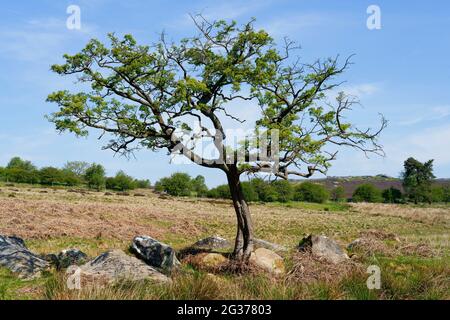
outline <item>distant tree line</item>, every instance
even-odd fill
[[[349,199],[342,185],[329,190],[320,183],[307,182],[293,182],[285,180],[266,181],[260,178],[255,178],[241,183],[244,195],[248,201],[257,202],[282,202],[297,201],[317,203],[323,203],[327,201],[343,202],[347,201],[375,203],[401,203],[412,202],[417,203],[421,202],[436,203],[450,202],[450,187],[433,185],[432,160],[423,164],[410,157],[405,163],[405,169],[401,175],[405,192],[393,187],[383,190],[369,183],[359,185]],[[186,173],[176,173],[159,181],[155,185],[156,191],[165,192],[174,196],[194,196],[221,199],[232,199],[227,183],[208,190],[203,177],[199,176],[192,178]]]
[[[349,199],[343,186],[338,186],[330,190],[319,183],[307,182],[295,182],[284,180],[269,181],[259,178],[255,178],[248,181],[242,182],[243,193],[248,201],[257,202],[282,202],[297,201],[317,203],[324,203],[328,201],[343,202],[347,201],[375,203],[404,203],[408,202],[421,203],[437,203],[450,202],[450,186],[433,185],[433,160],[422,163],[411,157],[404,162],[404,170],[401,174],[404,192],[394,187],[382,190],[369,183],[359,185]],[[53,186],[84,186],[99,191],[105,189],[120,191],[132,190],[138,188],[151,188],[150,181],[136,179],[121,171],[117,172],[115,176],[107,177],[105,169],[102,165],[94,163],[90,164],[82,161],[75,161],[67,162],[62,168],[50,167],[37,168],[32,162],[14,156],[5,167],[0,167],[0,181],[6,182],[34,184]],[[200,175],[193,178],[188,174],[179,172],[161,179],[155,183],[155,190],[175,196],[182,196],[205,197],[219,199],[232,199],[227,183],[210,189],[206,186],[204,177]]]
[[[120,191],[124,191],[139,188],[150,188],[150,180],[142,180],[136,179],[120,171],[113,177],[107,177],[105,169],[102,165],[94,163],[90,164],[82,161],[75,161],[67,162],[62,168],[50,167],[37,168],[32,162],[14,156],[8,163],[6,167],[0,167],[0,181],[6,182],[17,183],[38,184],[52,186],[86,186],[92,189],[99,190],[108,189]]]

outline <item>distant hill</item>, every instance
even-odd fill
[[[384,190],[393,187],[398,189],[404,192],[401,179],[387,176],[385,175],[378,175],[376,176],[354,176],[332,177],[328,177],[321,179],[313,179],[291,180],[292,182],[297,183],[308,181],[321,184],[325,186],[328,190],[332,190],[339,186],[343,186],[345,191],[345,196],[350,198],[355,190],[359,185],[368,183],[372,184],[378,188]],[[450,188],[450,179],[436,179],[435,182],[436,185],[449,186]]]

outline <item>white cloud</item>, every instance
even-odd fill
[[[0,31],[0,40],[3,44],[0,48],[0,54],[18,60],[34,62],[39,62],[54,58],[55,53],[59,53],[67,43],[75,40],[79,37],[92,37],[95,33],[96,27],[83,22],[80,30],[67,30],[65,20],[53,18],[46,19],[36,19],[30,20],[18,28],[10,27],[9,30]]]
[[[360,97],[372,95],[380,91],[381,89],[379,84],[373,83],[361,83],[363,84],[359,84],[351,86],[344,86],[339,89],[339,91],[342,91],[349,95]]]
[[[401,126],[409,126],[418,124],[423,122],[436,121],[450,116],[450,106],[438,106],[434,107],[426,107],[420,108],[421,112],[408,119],[398,121],[397,124]]]
[[[282,17],[263,23],[263,27],[271,36],[278,37],[283,37],[294,33],[307,28],[324,25],[332,19],[326,14],[322,13],[306,13],[304,14],[298,14],[290,16],[286,16]]]
[[[390,138],[385,144],[385,149],[387,156],[387,158],[395,163],[401,164],[407,158],[411,156],[423,161],[431,159],[435,159],[435,164],[439,166],[445,166],[450,165],[450,125],[446,125],[442,126],[439,126],[427,128],[415,133],[401,135],[397,133],[393,136],[387,137],[386,138]]]

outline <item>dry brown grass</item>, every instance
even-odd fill
[[[363,265],[357,262],[351,260],[338,264],[334,264],[324,259],[316,257],[309,252],[298,252],[293,255],[293,267],[288,275],[288,279],[298,281],[309,284],[318,281],[329,284],[339,282],[343,279],[350,276],[352,274],[363,274],[364,270]]]
[[[105,196],[104,193],[92,192],[85,194],[69,192],[63,189],[36,189],[15,188],[16,198],[8,198],[9,188],[2,188],[4,192],[0,194],[0,234],[15,234],[31,242],[39,251],[52,250],[51,246],[66,245],[66,242],[59,243],[54,239],[74,239],[90,241],[98,241],[99,251],[111,246],[126,247],[135,235],[146,234],[167,242],[178,249],[182,248],[205,236],[216,234],[232,239],[235,233],[235,213],[230,201],[201,199],[161,197],[149,191],[136,191],[147,196]],[[333,238],[345,246],[364,232],[383,232],[387,235],[392,234],[398,235],[406,244],[424,244],[448,252],[450,210],[443,208],[418,208],[394,205],[372,204],[353,204],[351,210],[340,212],[329,212],[282,206],[270,205],[252,204],[251,209],[257,237],[293,248],[305,233],[324,234]],[[40,193],[44,190],[49,193]]]

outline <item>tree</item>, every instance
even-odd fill
[[[199,15],[193,18],[199,34],[176,43],[168,43],[163,35],[154,46],[140,46],[130,34],[120,38],[113,34],[109,35],[109,46],[93,39],[76,55],[65,55],[65,64],[51,66],[52,70],[61,75],[77,76],[80,82],[89,84],[93,90],[75,93],[60,91],[49,94],[47,101],[56,103],[61,108],[48,117],[59,131],[70,131],[80,136],[88,135],[88,128],[98,129],[110,139],[105,147],[126,155],[141,147],[152,149],[167,149],[169,153],[181,155],[204,167],[220,170],[226,175],[237,219],[237,230],[233,257],[246,263],[253,249],[253,226],[249,208],[243,193],[240,178],[242,174],[269,172],[276,176],[287,180],[290,175],[310,177],[317,172],[325,173],[336,156],[339,147],[345,146],[366,152],[383,152],[375,140],[387,123],[383,118],[380,130],[360,130],[345,120],[344,114],[358,104],[358,99],[340,93],[334,106],[325,95],[338,87],[335,78],[344,72],[350,64],[349,58],[341,64],[338,58],[322,59],[310,64],[302,64],[293,55],[298,46],[287,40],[282,49],[277,49],[273,40],[264,30],[255,30],[253,20],[241,26],[234,22],[219,21],[211,23]],[[254,129],[254,137],[236,147],[226,145],[224,118],[241,123],[245,120],[234,116],[231,107],[235,101],[250,101],[260,113]],[[194,145],[210,142],[217,152],[214,156],[207,156],[196,151]],[[257,150],[265,144],[267,157],[258,156]],[[192,129],[194,122],[198,124],[199,132]]]
[[[361,184],[361,185],[357,187],[353,194],[352,199],[355,202],[362,202],[375,203],[382,202],[383,198],[382,199],[381,191],[373,185],[371,184]]]
[[[231,197],[230,190],[228,185],[220,185],[216,187],[209,190],[207,196],[207,197],[211,198],[220,199],[231,199]]]
[[[328,191],[321,185],[315,183],[307,182],[303,182],[295,187],[294,194],[294,201],[302,201],[316,203],[323,203],[327,201],[329,197]]]
[[[273,202],[278,201],[278,194],[274,187],[269,183],[260,178],[255,178],[250,181],[250,182],[253,186],[254,190],[257,192],[259,201],[266,202]]]
[[[192,182],[192,190],[198,198],[199,197],[203,197],[207,195],[208,189],[205,183],[205,179],[202,175],[198,175],[198,176],[193,179],[192,178],[191,184]]]
[[[245,182],[241,182],[242,191],[246,200],[246,201],[253,202],[260,201],[259,196],[255,189],[253,184],[252,183],[248,181],[243,181]]]
[[[401,191],[399,189],[392,187],[389,188],[384,190],[383,189],[382,196],[383,198],[385,203],[397,203],[401,202],[403,196]]]
[[[186,173],[177,172],[173,174],[169,177],[163,178],[154,184],[157,191],[162,191],[166,192],[171,195],[176,196],[190,196],[192,191],[192,184],[191,177]]]
[[[106,184],[107,188],[115,190],[124,191],[135,189],[136,187],[134,179],[130,176],[129,176],[122,171],[117,172],[117,173],[114,178],[109,178],[106,180]]]
[[[286,202],[291,201],[293,197],[294,189],[292,185],[289,181],[285,180],[276,180],[271,183],[271,185],[277,194],[277,201],[282,202]]]
[[[91,166],[86,169],[85,175],[85,179],[87,183],[89,188],[96,189],[99,191],[105,188],[105,184],[106,180],[105,175],[105,170],[103,166],[102,165],[93,163]]]
[[[447,201],[446,196],[446,191],[444,187],[442,186],[432,186],[430,190],[431,200],[431,201],[436,203],[445,202]]]
[[[19,157],[13,157],[9,162],[7,165],[6,169],[18,169],[30,172],[32,171],[36,171],[37,169],[30,161],[24,160]]]
[[[150,180],[146,179],[141,179],[143,180],[137,179],[135,179],[135,184],[137,188],[145,189],[149,189],[151,186],[151,184]]]
[[[409,199],[413,201],[417,204],[419,202],[431,202],[431,186],[432,182],[435,177],[433,174],[433,160],[430,160],[424,163],[422,163],[415,159],[411,157],[404,162],[404,170],[401,175],[403,180],[403,186]]]
[[[84,176],[88,167],[90,166],[89,163],[82,161],[69,161],[63,166],[63,170],[66,170],[71,172],[80,177]]]
[[[334,188],[331,193],[331,198],[332,200],[337,202],[345,200],[345,188],[342,186],[338,186]]]
[[[44,185],[50,185],[59,184],[63,183],[63,175],[60,169],[53,167],[44,167],[39,170],[39,173],[40,183]]]

